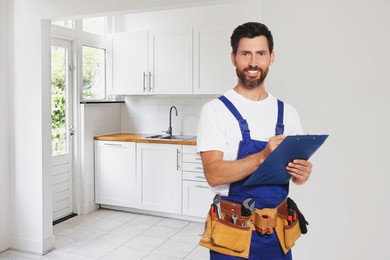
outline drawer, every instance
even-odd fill
[[[201,157],[196,154],[189,154],[183,153],[183,162],[201,163]]]
[[[191,163],[183,162],[182,169],[183,171],[200,172],[203,174],[203,169],[202,164],[198,163]]]
[[[197,181],[206,182],[206,178],[204,176],[203,172],[191,172],[183,171],[182,174],[182,179],[185,180]]]

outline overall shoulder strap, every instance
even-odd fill
[[[250,140],[250,131],[247,122],[242,116],[236,108],[231,102],[231,101],[226,98],[226,97],[222,95],[218,99],[222,101],[229,110],[234,116],[237,120],[239,124],[243,139],[243,140],[249,138]]]
[[[284,118],[283,120],[284,114],[284,103],[278,99],[278,115],[277,122],[275,130],[275,135],[279,135],[284,133],[284,122],[283,124]]]

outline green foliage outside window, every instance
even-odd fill
[[[51,58],[52,56],[51,67],[52,70],[51,75],[51,85],[52,107],[52,113],[51,117],[52,121],[52,154],[60,154],[66,152],[66,96],[65,80],[66,78],[66,49],[58,47],[52,47]]]
[[[105,51],[106,50],[92,47],[84,46],[82,50],[83,56],[83,69],[82,73],[83,77],[83,84],[82,95],[83,99],[105,99]]]
[[[67,73],[67,49],[65,48],[53,46],[51,50],[51,86],[52,108],[52,113],[51,117],[52,121],[52,154],[55,155],[62,154],[67,152],[67,128],[66,116],[67,110],[66,105],[67,91],[66,87]],[[83,80],[82,95],[82,99],[105,99],[105,50],[91,47],[83,46],[83,55],[82,76]]]

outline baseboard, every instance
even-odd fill
[[[39,240],[26,239],[20,238],[14,238],[11,245],[10,249],[12,250],[24,252],[37,255],[42,255],[46,254],[55,248],[55,238],[54,234],[43,241]]]
[[[99,205],[95,203],[87,203],[85,204],[84,204],[83,208],[80,209],[80,214],[82,215],[86,215],[94,211],[99,208]]]
[[[4,252],[10,249],[9,238],[5,237],[4,234],[1,234],[0,237],[0,253]]]

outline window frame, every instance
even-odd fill
[[[51,33],[53,37],[55,37],[70,40],[73,42],[73,53],[74,57],[73,61],[75,69],[74,72],[74,80],[75,84],[74,89],[74,93],[76,93],[77,99],[75,99],[75,102],[86,102],[101,101],[108,100],[109,92],[110,66],[111,51],[109,47],[109,38],[107,34],[109,33],[109,26],[112,21],[112,17],[107,15],[106,20],[106,35],[104,36],[82,31],[82,19],[74,19],[74,28],[72,29],[65,27],[53,24],[51,24]],[[86,46],[96,48],[105,49],[105,80],[104,84],[105,94],[105,99],[84,99],[83,96],[82,59],[82,46]]]

